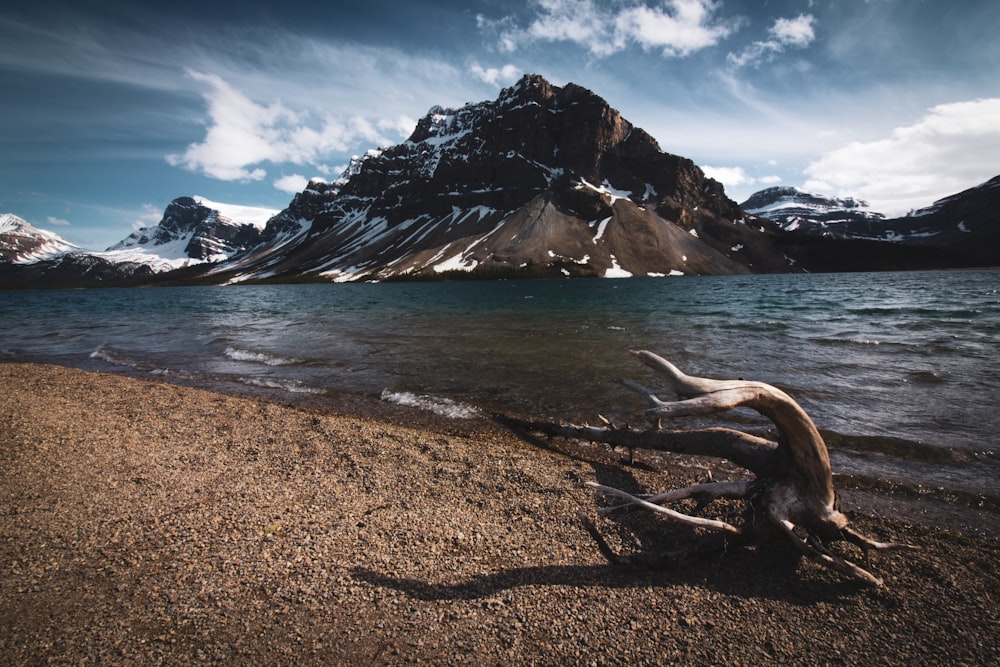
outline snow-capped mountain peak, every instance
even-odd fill
[[[763,229],[775,230],[769,223],[744,224],[738,206],[690,160],[663,152],[649,134],[633,126],[596,94],[572,83],[558,88],[538,75],[527,75],[492,99],[455,108],[431,107],[405,142],[357,155],[334,183],[310,183],[265,229],[261,246],[212,269],[228,281],[302,275],[338,281],[433,276],[450,272],[522,276],[725,273],[788,269],[787,259],[768,245]]]
[[[851,198],[828,198],[799,191],[793,188],[771,188],[756,193],[741,205],[747,212],[768,218],[777,223],[788,233],[789,245],[798,253],[800,261],[815,270],[883,270],[887,268],[942,268],[964,266],[996,266],[1000,258],[997,241],[1000,234],[996,212],[1000,206],[1000,175],[982,184],[937,201],[932,205],[901,217],[889,218],[869,210],[864,202]]]
[[[29,264],[54,258],[65,253],[79,251],[79,247],[67,241],[55,233],[36,228],[23,219],[13,214],[3,213],[0,217],[0,261],[22,264]]]
[[[880,220],[886,217],[881,213],[870,210],[868,202],[851,197],[832,197],[806,192],[793,187],[783,187],[779,186],[758,191],[739,206],[748,213],[769,219],[778,224],[787,231],[794,231],[804,225],[818,225],[827,226],[839,223]]]
[[[168,205],[160,222],[152,227],[142,227],[100,255],[112,261],[126,261],[144,264],[159,272],[198,263],[223,261],[259,242],[261,232],[277,211],[255,207],[216,203],[201,197],[179,197]]]
[[[6,263],[7,276],[48,275],[49,284],[107,284],[111,281],[156,282],[155,272],[204,263],[167,279],[230,283],[251,280],[381,280],[475,273],[479,277],[654,276],[976,265],[995,265],[995,213],[1000,189],[991,185],[954,196],[920,217],[887,220],[858,199],[821,197],[791,188],[769,188],[738,205],[690,159],[664,152],[650,135],[632,124],[595,93],[571,83],[558,88],[537,75],[527,75],[496,98],[451,109],[431,107],[405,142],[357,155],[333,183],[314,179],[279,212],[216,203],[200,197],[182,197],[169,203],[159,224],[138,230],[104,253],[67,252],[56,261],[22,267]]]

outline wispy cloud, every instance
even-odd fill
[[[735,67],[756,66],[770,61],[790,48],[805,48],[814,41],[815,37],[814,25],[817,21],[813,15],[802,14],[795,18],[778,18],[769,30],[769,38],[765,40],[755,41],[738,53],[729,53],[727,59],[730,65]]]
[[[411,116],[433,105],[469,100],[479,86],[471,75],[442,56],[338,40],[323,40],[270,26],[266,29],[250,26],[229,27],[224,39],[209,28],[165,22],[152,32],[132,25],[113,24],[70,10],[46,23],[26,23],[0,15],[0,32],[7,48],[0,48],[0,66],[19,72],[120,85],[140,92],[154,90],[168,95],[160,100],[157,119],[169,118],[173,136],[187,123],[202,121],[206,133],[186,146],[178,146],[168,158],[168,163],[223,180],[263,181],[272,162],[314,166],[320,173],[324,157],[331,152],[353,152],[407,137],[417,123]],[[190,114],[192,91],[203,99],[207,115],[203,120]],[[329,161],[344,162],[344,154],[328,157]]]
[[[637,2],[616,3],[610,6],[590,0],[536,0],[533,4],[537,14],[528,26],[521,27],[508,17],[492,25],[500,27],[500,48],[512,52],[522,44],[541,41],[570,41],[583,46],[594,56],[605,57],[623,50],[632,43],[646,50],[660,50],[664,56],[673,57],[685,56],[718,43],[738,29],[740,22],[716,18],[717,3],[712,0],[666,0],[654,8]],[[484,27],[484,20],[480,18],[480,28]]]
[[[49,225],[60,226],[68,226],[72,224],[68,220],[60,218],[53,216],[47,216],[47,222]]]
[[[811,178],[803,188],[818,192],[860,196],[889,214],[902,213],[911,208],[927,205],[936,199],[978,184],[1000,173],[1000,165],[996,156],[1000,155],[1000,97],[939,105],[929,109],[919,121],[911,125],[895,128],[887,138],[866,142],[854,142],[831,151],[809,165],[804,172]]]
[[[130,211],[126,211],[118,212],[118,217],[123,217],[127,216],[133,218],[131,225],[132,232],[145,228],[149,228],[154,226],[160,222],[163,216],[163,209],[150,203],[144,203],[138,212]]]
[[[388,142],[370,121],[360,116],[337,118],[329,115],[317,117],[307,112],[290,109],[278,100],[265,105],[254,101],[215,74],[189,71],[191,78],[206,86],[203,96],[208,106],[210,123],[203,141],[189,145],[183,155],[171,154],[166,157],[169,164],[186,168],[221,180],[234,181],[260,181],[268,174],[262,164],[290,163],[297,165],[318,165],[328,154],[347,150],[360,142],[383,144]]]

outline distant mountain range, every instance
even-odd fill
[[[763,189],[738,206],[689,159],[663,152],[650,135],[630,123],[594,93],[576,85],[554,86],[540,76],[528,75],[495,99],[454,109],[432,108],[405,143],[369,152],[353,160],[343,175],[333,183],[313,181],[280,212],[218,204],[184,196],[169,203],[159,224],[136,232],[103,253],[84,251],[9,214],[0,218],[0,286],[32,286],[318,280],[337,281],[466,277],[653,276],[998,265],[1000,177],[903,218],[887,219],[858,200],[825,198],[789,188]]]
[[[770,188],[754,194],[739,206],[748,213],[769,218],[778,224],[785,233],[777,243],[803,267],[815,271],[831,271],[990,267],[1000,266],[1000,175],[982,184],[934,202],[931,206],[914,211],[904,217],[890,218],[868,209],[867,203],[853,198],[837,199],[806,193],[794,188]]]

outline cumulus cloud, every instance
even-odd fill
[[[804,47],[811,43],[815,38],[813,27],[816,18],[811,15],[800,15],[793,19],[780,18],[776,20],[770,31],[773,37],[781,44],[787,46]]]
[[[831,151],[809,165],[804,172],[811,178],[803,187],[818,192],[862,197],[887,214],[896,215],[983,182],[1000,173],[1000,97],[938,105],[932,108],[915,124],[894,129],[888,138],[867,142],[854,142]]]
[[[265,105],[254,101],[216,75],[190,71],[188,76],[207,87],[203,95],[208,107],[210,123],[203,141],[189,145],[182,155],[173,154],[166,157],[169,164],[186,168],[221,180],[234,181],[259,181],[265,178],[267,172],[261,165],[267,163],[290,163],[298,165],[314,165],[329,153],[346,150],[362,141],[382,144],[387,143],[374,124],[362,117],[338,118],[327,115],[317,118],[313,114],[292,110],[278,101]]]
[[[501,68],[484,68],[476,62],[471,66],[469,70],[473,77],[485,83],[495,86],[500,87],[505,83],[510,83],[518,79],[521,73],[519,69],[515,65],[509,64],[505,65]]]
[[[512,51],[522,44],[537,41],[571,41],[585,47],[595,56],[604,57],[625,49],[631,43],[648,50],[659,50],[666,56],[684,56],[717,43],[734,32],[739,23],[715,18],[717,3],[712,0],[666,0],[652,7],[633,1],[608,5],[591,0],[535,0],[537,15],[527,27],[518,26],[509,18],[494,24],[500,26],[500,45],[503,50]],[[481,29],[485,22],[480,16],[479,22]]]
[[[755,41],[738,53],[729,53],[727,57],[728,62],[734,67],[755,66],[771,61],[778,55],[790,48],[805,48],[815,40],[815,32],[813,26],[816,21],[815,16],[803,14],[791,19],[783,18],[778,18],[769,30],[769,38],[765,40]]]
[[[720,182],[727,188],[733,188],[749,186],[768,185],[775,185],[783,180],[780,176],[770,175],[760,177],[752,176],[741,166],[729,167],[719,167],[702,165],[701,168],[706,176]]]
[[[274,187],[282,191],[294,194],[300,192],[305,189],[310,180],[299,174],[292,174],[281,177],[274,181]]]

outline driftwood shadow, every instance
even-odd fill
[[[709,561],[665,570],[641,571],[609,565],[544,565],[528,566],[475,575],[466,579],[445,583],[436,583],[413,578],[395,577],[388,573],[361,567],[351,570],[352,578],[375,587],[397,591],[412,599],[424,601],[474,601],[517,589],[531,587],[567,587],[580,589],[585,596],[587,590],[607,589],[696,587],[739,598],[776,600],[799,606],[809,606],[819,603],[830,603],[855,596],[866,588],[862,583],[837,579],[803,580],[796,569],[797,556],[785,545],[778,544],[773,547],[736,550]]]
[[[855,596],[865,586],[856,581],[834,580],[803,580],[798,571],[802,554],[783,541],[750,549],[737,549],[710,556],[704,560],[661,569],[643,570],[603,563],[595,565],[534,565],[480,574],[463,580],[441,583],[394,576],[390,573],[359,567],[351,571],[352,578],[376,587],[394,590],[420,601],[473,601],[521,588],[541,586],[571,587],[583,590],[686,586],[694,586],[737,597],[779,600],[798,605],[811,605]],[[646,491],[631,470],[648,467],[640,462],[630,463],[603,449],[572,449],[557,445],[550,438],[541,437],[500,415],[494,415],[494,420],[534,447],[554,452],[590,466],[597,481],[639,493]],[[641,551],[652,556],[668,548],[699,538],[690,527],[656,521],[648,513],[627,512],[614,520],[623,533],[632,533],[641,543]]]

